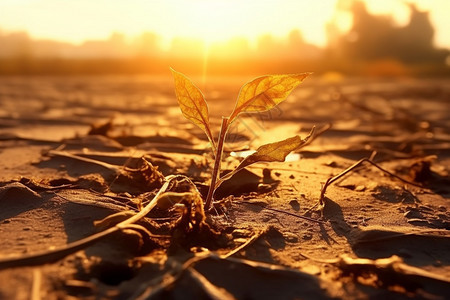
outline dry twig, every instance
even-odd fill
[[[369,158],[363,158],[346,169],[337,175],[329,178],[327,180],[323,186],[321,190],[321,193],[319,199],[319,203],[322,208],[325,206],[324,197],[325,199],[325,193],[329,185],[330,185],[336,181],[349,173],[353,171],[364,163],[366,162],[372,165],[377,168],[381,171],[405,183],[418,187],[422,188],[423,186],[405,179],[383,168]]]
[[[0,259],[0,269],[24,266],[37,265],[50,263],[61,259],[73,253],[85,248],[114,233],[130,227],[131,224],[135,223],[145,216],[156,206],[158,199],[169,187],[171,181],[180,177],[172,175],[165,178],[166,181],[158,192],[154,197],[142,210],[131,217],[105,230],[75,242],[69,244],[59,249],[45,251],[40,253],[24,255],[24,256],[6,258]]]

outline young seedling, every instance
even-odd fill
[[[305,139],[301,139],[299,135],[280,141],[264,145],[258,148],[255,153],[247,157],[240,163],[236,169],[220,178],[222,154],[227,133],[232,123],[237,120],[238,116],[243,113],[251,113],[268,111],[286,99],[291,92],[311,73],[306,73],[283,75],[270,75],[259,77],[243,85],[238,96],[236,104],[234,109],[229,117],[222,117],[222,121],[219,136],[216,143],[210,128],[208,106],[200,89],[195,86],[190,79],[175,70],[171,69],[174,77],[175,85],[175,91],[180,109],[185,117],[204,131],[212,147],[215,160],[208,193],[205,202],[204,210],[208,210],[212,202],[215,191],[223,182],[231,178],[234,174],[252,164],[259,162],[283,162],[289,153],[306,145],[308,141],[314,133],[314,127]]]

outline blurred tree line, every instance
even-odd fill
[[[328,28],[329,43],[325,53],[326,60],[339,69],[344,69],[350,72],[348,65],[352,65],[355,73],[363,71],[357,66],[374,67],[391,67],[391,72],[400,72],[408,66],[424,69],[428,68],[437,72],[444,70],[450,54],[449,49],[436,49],[433,43],[434,30],[429,17],[429,12],[419,11],[413,3],[404,3],[409,6],[410,14],[409,22],[404,26],[397,26],[393,21],[391,16],[373,15],[369,13],[364,2],[358,1],[352,1],[349,8],[352,16],[352,26],[348,32],[338,33],[337,24],[329,23]]]
[[[286,38],[279,38],[269,35],[260,36],[255,47],[251,47],[248,40],[244,38],[235,38],[225,42],[212,44],[207,47],[202,40],[174,38],[167,50],[161,47],[161,37],[154,33],[146,32],[130,40],[122,33],[114,33],[106,40],[87,41],[79,45],[49,40],[33,40],[25,32],[6,33],[0,32],[0,74],[22,74],[139,73],[153,73],[168,72],[168,65],[190,73],[203,72],[206,66],[208,73],[233,74],[253,73],[313,71],[317,73],[333,71],[354,75],[449,75],[449,49],[436,49],[433,43],[434,29],[430,21],[428,12],[419,11],[415,5],[409,3],[410,15],[409,23],[404,26],[395,25],[391,16],[374,15],[369,13],[364,3],[357,0],[350,0],[351,5],[346,8],[352,17],[352,24],[348,32],[340,32],[337,24],[330,22],[327,27],[328,35],[328,45],[322,49],[305,41],[299,29],[292,30]]]

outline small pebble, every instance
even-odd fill
[[[407,219],[412,219],[414,218],[419,219],[423,219],[423,217],[420,212],[419,212],[415,210],[412,210],[408,211],[404,213],[404,217],[409,218]]]
[[[332,167],[334,167],[332,168],[337,167],[337,163],[334,161],[330,161],[324,164],[327,166]]]
[[[430,225],[428,221],[421,219],[414,218],[416,219],[411,219],[407,220],[407,222],[413,225],[420,226],[426,226]]]
[[[437,267],[441,267],[443,265],[441,261],[439,260],[435,260],[437,261],[433,262],[433,266]]]
[[[263,174],[263,178],[271,178],[271,170],[267,168],[264,168],[262,172]]]
[[[313,234],[307,233],[305,234],[304,234],[302,238],[304,239],[302,240],[311,240],[313,236],[311,235]]]
[[[259,193],[264,193],[268,192],[272,190],[272,186],[269,184],[260,183],[257,188]]]
[[[284,239],[288,242],[294,243],[298,242],[298,236],[294,234],[289,232],[287,232],[283,233],[283,235]]]
[[[362,185],[358,185],[357,187],[356,185],[355,191],[360,192],[364,191],[366,188],[366,187]]]
[[[289,177],[291,179],[295,179],[295,177],[292,173]]]
[[[297,211],[300,209],[300,205],[298,201],[294,199],[289,202],[289,203],[294,210]]]

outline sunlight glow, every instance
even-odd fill
[[[0,0],[0,30],[8,32],[15,31],[27,31],[31,37],[39,39],[51,39],[76,43],[82,43],[87,40],[103,40],[115,32],[122,33],[128,37],[134,37],[146,32],[154,32],[162,37],[162,43],[168,46],[173,38],[180,37],[202,39],[207,45],[228,40],[234,37],[246,38],[253,44],[260,35],[269,34],[278,38],[286,38],[291,30],[299,28],[305,41],[321,46],[327,43],[326,26],[335,16],[335,9],[338,3],[350,3],[350,0],[324,0],[318,1],[294,0],[281,0],[277,1],[261,0],[257,1],[251,0],[136,0],[121,1],[117,0]],[[436,44],[450,46],[450,40],[446,31],[450,24],[447,14],[450,4],[449,0],[409,0],[423,10],[429,10],[433,22],[436,26]],[[370,12],[393,15],[394,22],[402,24],[408,19],[408,10],[404,0],[365,1]],[[348,28],[349,20],[342,16],[338,23],[340,27]]]
[[[86,40],[104,39],[117,31],[128,36],[135,36],[145,32],[154,32],[162,36],[167,46],[174,37],[203,39],[207,44],[227,40],[234,37],[242,37],[254,42],[259,35],[270,34],[279,37],[287,36],[295,28],[301,29],[306,41],[324,46],[326,39],[324,24],[329,20],[333,13],[335,0],[309,1],[293,1],[287,0],[273,1],[261,0],[257,2],[250,0],[159,0],[152,1],[142,0],[119,1],[115,0],[65,0],[23,0],[16,2],[9,0],[5,3],[0,0],[0,30],[16,31],[27,30],[32,37],[42,39],[54,39],[71,42],[80,43]]]
[[[178,24],[181,26],[186,26],[189,31],[202,38],[203,41],[208,45],[214,42],[217,42],[232,38],[234,36],[239,34],[240,28],[243,24],[237,20],[239,16],[237,7],[235,5],[234,1],[226,1],[196,0],[198,1],[180,2],[184,7],[180,9],[182,10],[189,21],[184,24]]]

